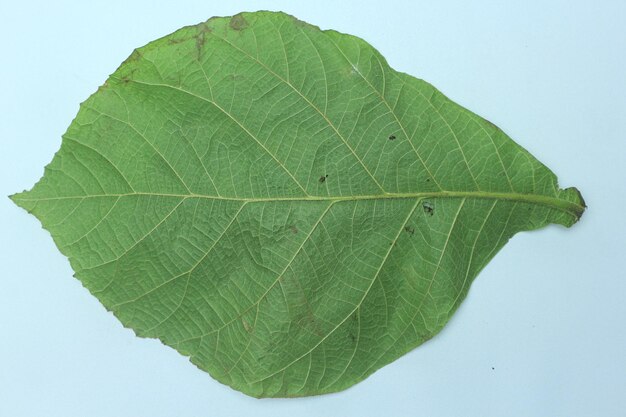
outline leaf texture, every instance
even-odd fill
[[[359,38],[315,27],[282,13],[258,12],[220,18],[182,29],[135,51],[86,102],[63,137],[61,148],[32,190],[11,196],[16,203],[35,215],[49,232],[85,287],[138,336],[161,339],[221,382],[255,397],[315,395],[346,389],[435,335],[458,307],[476,275],[515,233],[555,223],[570,227],[584,211],[584,203],[576,189],[561,190],[553,173],[489,122],[449,100],[428,83],[393,70],[376,50]]]

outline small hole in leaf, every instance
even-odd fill
[[[431,216],[434,214],[434,207],[432,203],[428,202],[424,202],[423,205],[423,209],[425,213]]]

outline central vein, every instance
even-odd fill
[[[370,195],[340,196],[305,196],[283,197],[262,197],[258,198],[242,197],[230,197],[212,196],[200,194],[172,194],[141,192],[121,194],[103,194],[76,196],[43,198],[23,199],[21,200],[42,201],[51,200],[80,199],[102,197],[149,196],[157,196],[187,198],[203,198],[217,200],[239,201],[245,203],[277,202],[286,201],[298,202],[313,201],[327,201],[331,202],[394,199],[427,199],[450,198],[469,198],[511,201],[539,205],[558,210],[569,214],[578,219],[584,211],[584,206],[574,202],[550,196],[535,194],[477,191],[434,191],[432,192],[404,193],[389,193]]]

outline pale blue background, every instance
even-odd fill
[[[77,1],[1,2],[0,15],[0,196],[31,187],[60,145],[60,138],[84,99],[139,45],[210,17],[257,9],[284,10],[317,25],[361,36],[377,47],[395,68],[430,81],[456,101],[493,121],[555,171],[565,186],[577,185],[590,206],[582,221],[570,230],[555,227],[516,236],[479,276],[463,306],[440,335],[348,391],[322,397],[291,400],[253,400],[218,383],[157,341],[135,338],[74,279],[68,263],[35,219],[0,197],[0,416],[90,416],[491,416],[625,416],[626,407],[626,2],[622,1],[457,1],[363,1],[176,1],[164,6],[155,1]]]

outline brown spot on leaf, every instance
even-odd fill
[[[244,319],[246,318],[242,318],[242,322],[243,326],[246,331],[246,332],[251,333],[253,329],[251,325]]]
[[[202,56],[203,49],[206,42],[206,34],[212,32],[212,28],[205,22],[200,24],[196,26],[197,30],[196,36],[194,35],[197,54],[197,59],[200,60]]]
[[[498,129],[497,126],[490,121],[486,119],[483,118],[484,121],[491,127],[495,129]]]
[[[131,60],[138,60],[142,58],[143,56],[143,54],[140,50],[136,49],[135,49],[131,54],[129,58]]]
[[[319,27],[313,25],[307,22],[301,20],[293,16],[289,15],[290,18],[293,19],[294,23],[295,26],[302,29],[313,29],[320,30]]]
[[[293,16],[291,16],[293,20],[295,25],[299,27],[303,27],[309,24]]]
[[[202,22],[196,26],[198,33],[209,33],[213,30],[211,26],[209,26],[208,22]]]
[[[107,79],[99,88],[98,86],[98,91],[105,90],[109,88],[109,83]]]
[[[137,61],[141,59],[143,55],[144,54],[137,49],[135,49],[128,58],[124,61],[122,65],[128,64],[132,62]]]
[[[328,177],[328,174],[322,176],[318,179],[319,183],[324,183]]]
[[[297,234],[299,232],[298,228],[294,225],[290,226],[290,230],[293,234]]]
[[[319,322],[313,313],[307,300],[306,305],[307,309],[299,314],[294,319],[297,325],[317,335],[322,339],[325,335],[322,329]]]
[[[203,47],[205,43],[206,42],[204,33],[197,35],[196,38],[196,43],[197,58],[199,61],[202,56],[202,53]]]
[[[248,27],[248,23],[241,13],[233,16],[230,20],[229,24],[230,28],[236,31],[240,31]]]

